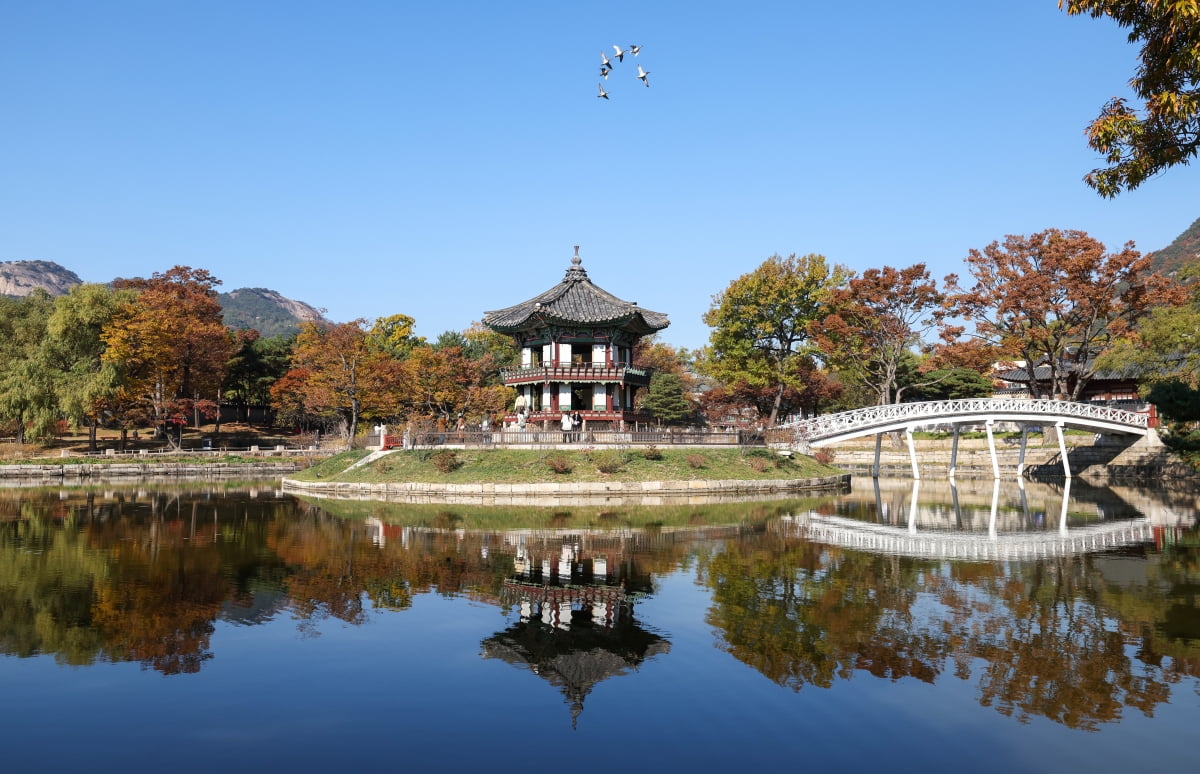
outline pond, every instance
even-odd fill
[[[545,509],[301,500],[280,492],[276,482],[0,490],[0,714],[6,771],[522,771],[550,767],[580,772],[773,770],[1049,772],[1193,769],[1200,712],[1200,540],[1195,493],[1055,484],[856,479],[849,494],[750,503],[681,502],[654,507],[605,503]]]

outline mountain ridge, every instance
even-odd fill
[[[255,329],[264,337],[293,334],[299,330],[300,322],[324,320],[323,311],[304,302],[288,298],[276,291],[264,288],[240,288],[218,294],[226,324],[233,329]],[[77,274],[55,262],[42,260],[17,260],[0,262],[0,295],[15,297],[26,297],[40,287],[53,297],[63,295],[84,282]]]

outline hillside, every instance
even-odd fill
[[[1167,275],[1171,275],[1178,271],[1183,265],[1200,260],[1200,219],[1198,219],[1166,248],[1150,253],[1151,265],[1155,270]]]
[[[261,288],[242,288],[218,295],[228,327],[239,329],[255,328],[264,336],[290,335],[298,331],[299,324],[304,321],[324,319],[321,311],[305,303],[289,299],[272,290]],[[30,295],[36,288],[42,288],[53,297],[63,295],[82,282],[78,275],[55,262],[36,260],[0,261],[0,295],[23,297]]]
[[[319,310],[307,304],[287,298],[272,290],[261,288],[242,288],[219,295],[226,326],[237,329],[255,329],[264,337],[281,335],[286,336],[298,332],[300,322],[324,319]]]
[[[52,296],[64,295],[73,287],[83,283],[79,276],[54,262],[37,260],[27,261],[16,261],[0,262],[0,295],[23,297],[30,295],[36,288],[43,288]]]

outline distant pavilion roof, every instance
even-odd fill
[[[483,324],[499,332],[508,333],[543,325],[613,325],[643,336],[668,327],[668,315],[639,307],[636,302],[627,302],[594,285],[583,268],[577,248],[564,278],[559,284],[524,302],[500,310],[484,313]]]

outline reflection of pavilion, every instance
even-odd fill
[[[501,601],[520,610],[519,622],[483,641],[482,655],[527,668],[561,690],[569,704],[574,725],[592,688],[603,680],[636,669],[646,659],[669,650],[669,642],[637,625],[632,616],[633,600],[641,594],[627,591],[624,581],[616,582],[605,558],[597,555],[583,561],[577,544],[564,542],[557,558],[538,558],[521,542],[514,564],[516,576],[506,580],[501,589]]]

